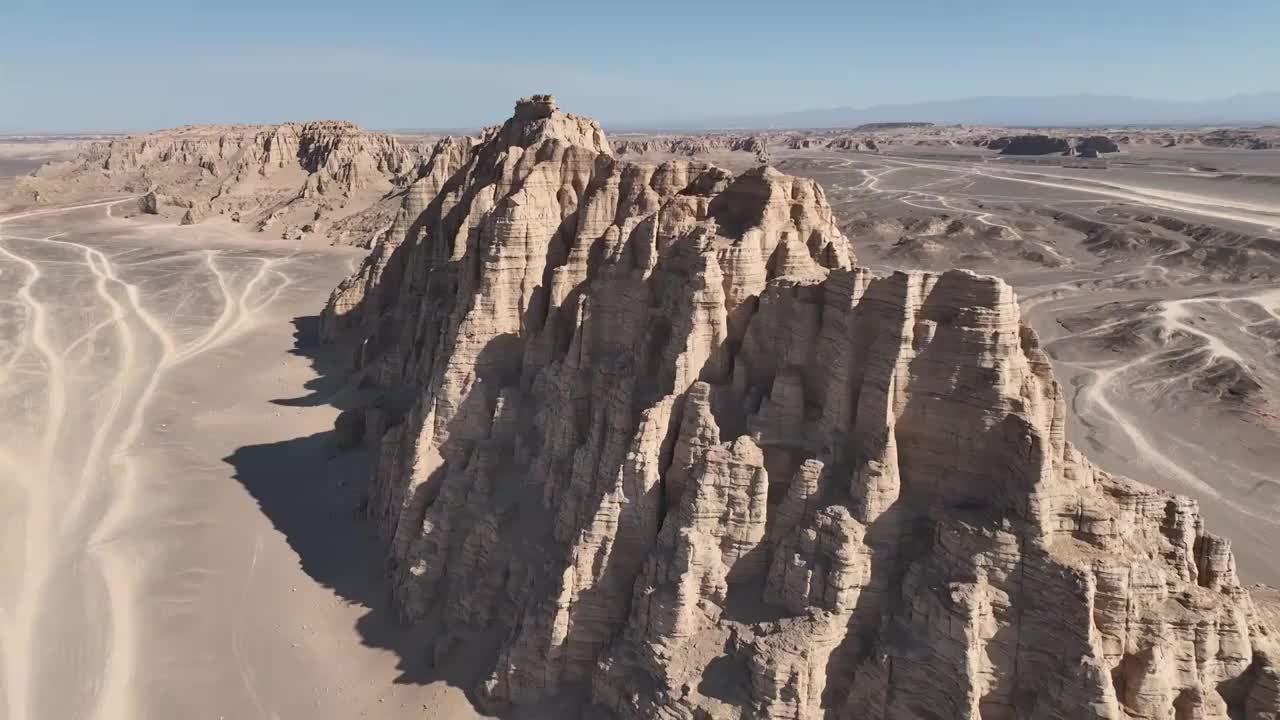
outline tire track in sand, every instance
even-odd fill
[[[257,258],[257,271],[244,283],[217,262],[217,252],[207,250],[200,271],[212,280],[222,297],[222,310],[209,328],[195,340],[181,346],[175,336],[147,307],[140,287],[123,279],[107,254],[90,245],[52,237],[23,239],[78,250],[94,279],[94,298],[110,308],[110,319],[97,324],[58,351],[50,337],[50,313],[31,291],[43,277],[39,264],[0,243],[0,253],[23,266],[28,273],[17,295],[27,310],[31,330],[25,334],[32,349],[45,359],[47,408],[40,446],[41,471],[29,491],[23,573],[18,600],[2,637],[4,690],[10,720],[41,720],[32,715],[33,662],[39,655],[34,641],[52,556],[60,543],[81,542],[71,532],[91,525],[85,546],[77,548],[95,560],[107,594],[105,625],[109,639],[90,716],[104,720],[136,717],[133,689],[138,636],[136,591],[145,569],[121,539],[126,535],[139,488],[138,469],[132,452],[145,428],[145,417],[167,370],[210,351],[250,328],[259,314],[275,300],[292,279],[276,267],[293,257]],[[56,474],[64,471],[54,465],[69,408],[68,391],[67,363],[73,352],[108,325],[113,326],[120,353],[115,372],[105,384],[111,388],[105,408],[95,409],[102,417],[89,440],[79,472],[72,470],[74,498],[60,524],[54,521],[57,499],[49,495]],[[119,199],[0,218],[0,223],[13,219],[112,205]],[[101,506],[105,508],[96,524],[83,516]]]
[[[12,609],[6,608],[5,631],[0,639],[0,659],[2,657],[9,719],[20,720],[26,717],[35,631],[39,610],[40,587],[49,575],[49,558],[43,543],[34,541],[50,536],[53,524],[52,511],[57,499],[47,497],[51,489],[48,482],[67,405],[64,364],[60,355],[54,350],[49,333],[48,309],[36,299],[32,290],[43,275],[34,262],[14,252],[0,239],[0,254],[25,267],[27,274],[17,294],[27,311],[30,328],[27,339],[29,346],[43,357],[47,371],[45,421],[40,448],[34,469],[36,480],[26,485],[25,542],[23,553],[21,587]]]

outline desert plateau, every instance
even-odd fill
[[[336,3],[68,3],[0,6],[0,720],[1280,720],[1280,93],[1274,88],[1280,4],[1243,0],[1211,11],[1151,0],[1087,1],[1052,9],[1030,3],[673,3],[412,4],[387,8]]]

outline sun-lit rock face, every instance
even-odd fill
[[[399,199],[386,208],[383,199],[416,175],[421,147],[404,145],[391,135],[365,131],[347,121],[322,121],[273,125],[219,125],[191,126],[136,135],[90,144],[73,162],[49,164],[23,182],[38,190],[47,203],[92,190],[143,194],[139,209],[147,214],[171,215],[182,224],[195,224],[211,218],[229,218],[248,228],[293,240],[309,235],[321,235],[335,242],[351,242],[354,235],[366,241],[390,223],[382,218],[399,205]]]
[[[618,717],[937,718],[1276,718],[1280,702],[1271,636],[1237,578],[1228,542],[1204,530],[1195,503],[1097,470],[1064,439],[1064,400],[1034,333],[1022,325],[1013,291],[1002,280],[961,271],[876,276],[856,266],[819,185],[762,168],[737,175],[695,161],[649,166],[618,161],[597,124],[562,112],[545,95],[520,102],[512,119],[475,140],[446,140],[433,150],[388,233],[359,271],[336,290],[323,318],[326,335],[360,337],[359,372],[379,393],[362,424],[375,457],[368,508],[387,545],[395,599],[406,620],[439,619],[460,639],[494,626],[507,630],[480,693],[491,702],[533,703],[577,685]]]
[[[91,145],[83,154],[86,159],[98,162],[104,170],[115,172],[165,166],[199,167],[212,176],[226,176],[242,182],[254,176],[267,177],[278,171],[296,168],[315,176],[314,187],[320,192],[350,192],[361,189],[372,182],[409,171],[413,163],[413,156],[391,136],[366,132],[348,121],[320,121],[269,126],[195,126],[132,136]]]

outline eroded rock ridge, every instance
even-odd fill
[[[325,121],[276,125],[191,126],[89,144],[74,162],[50,164],[25,181],[48,203],[92,191],[134,192],[142,195],[138,208],[142,213],[171,215],[183,224],[193,224],[219,215],[290,240],[314,233],[340,243],[356,237],[366,240],[384,230],[400,203],[399,197],[384,207],[381,201],[416,172],[420,148],[402,145],[394,136],[364,131],[348,121]]]
[[[443,662],[457,643],[496,626],[505,632],[477,692],[494,703],[535,703],[577,686],[618,718],[1276,718],[1280,697],[1272,635],[1237,578],[1228,541],[1205,531],[1194,502],[1100,471],[1064,440],[1064,400],[1034,333],[1021,324],[1014,293],[1002,280],[960,271],[877,276],[856,266],[819,185],[762,167],[739,175],[684,159],[652,167],[619,161],[595,122],[561,112],[547,95],[517,104],[516,116],[478,139],[441,141],[365,265],[336,291],[323,319],[326,335],[358,334],[362,381],[381,393],[356,421],[376,457],[368,508],[387,545],[395,600],[407,621],[439,620],[452,633],[433,648]]]

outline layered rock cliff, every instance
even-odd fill
[[[649,166],[619,161],[595,122],[561,112],[547,95],[519,102],[514,118],[476,139],[437,145],[395,219],[362,268],[336,291],[322,319],[326,335],[360,337],[359,374],[379,394],[357,421],[376,457],[367,505],[388,549],[393,594],[406,621],[440,620],[456,641],[498,627],[505,635],[477,692],[490,703],[534,703],[573,688],[588,688],[591,701],[621,718],[1276,718],[1280,696],[1272,633],[1236,576],[1229,543],[1204,529],[1194,502],[1097,470],[1065,440],[1064,400],[1034,333],[1022,325],[1011,287],[998,279],[959,271],[878,276],[856,266],[819,185],[762,167],[737,175],[691,160]],[[457,643],[445,637],[433,649],[443,662]]]
[[[697,158],[720,152],[737,152],[750,153],[761,163],[768,162],[769,156],[766,138],[754,135],[739,135],[709,134],[698,136],[646,136],[619,141],[613,144],[614,150],[619,157],[630,156],[653,156],[670,155]]]
[[[263,126],[194,126],[137,135],[91,144],[72,162],[48,165],[27,181],[49,202],[88,192],[116,191],[143,194],[138,209],[147,214],[169,214],[187,225],[215,216],[224,216],[253,228],[293,240],[309,233],[336,241],[365,240],[387,227],[401,201],[380,202],[416,173],[420,148],[403,145],[391,135],[367,132],[348,122],[330,121]]]

